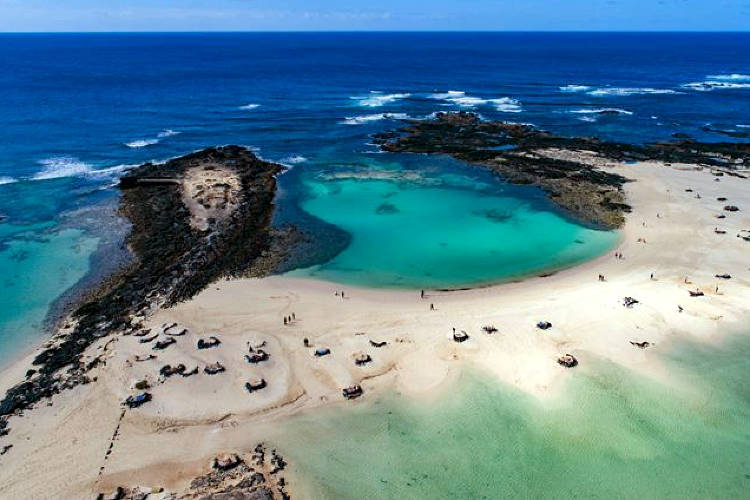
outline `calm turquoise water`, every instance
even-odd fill
[[[98,239],[87,236],[81,229],[58,229],[51,223],[38,223],[20,226],[9,224],[0,225],[0,269],[4,270],[0,292],[0,329],[2,345],[14,348],[0,348],[0,363],[7,361],[19,350],[30,346],[44,328],[44,320],[52,302],[86,275],[89,270],[89,257],[97,247]]]
[[[660,499],[747,498],[750,487],[750,393],[747,382],[750,371],[750,336],[744,336],[719,349],[684,342],[663,356],[675,385],[663,385],[603,361],[587,358],[566,384],[561,400],[543,403],[475,373],[465,374],[442,401],[419,406],[394,394],[361,404],[297,418],[278,431],[282,452],[292,459],[304,498],[336,499],[383,498],[435,499],[466,498],[623,498]]]
[[[317,175],[304,180],[307,195],[300,205],[305,211],[351,234],[350,244],[344,251],[326,263],[291,273],[295,275],[306,276],[365,286],[446,288],[500,281],[533,273],[572,265],[603,254],[618,240],[617,232],[588,229],[565,218],[534,189],[510,186],[475,169],[463,167],[444,158],[419,157],[410,161],[424,163],[419,170],[393,169],[338,171],[333,176]]]

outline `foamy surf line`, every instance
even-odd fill
[[[158,144],[162,139],[174,136],[179,134],[181,132],[170,129],[165,129],[157,134],[156,138],[139,139],[134,141],[126,142],[125,145],[130,148],[137,149],[153,145]]]
[[[734,74],[726,74],[708,75],[706,81],[687,83],[680,87],[692,90],[699,91],[726,90],[750,89],[750,74],[732,73]]]
[[[354,96],[349,98],[358,102],[358,105],[366,107],[378,107],[411,97],[411,93],[396,93],[386,94],[380,91],[370,91],[369,95],[361,96]]]
[[[358,125],[387,119],[394,120],[410,119],[409,115],[402,113],[380,113],[378,114],[374,114],[351,117],[347,117],[340,123],[348,125]]]
[[[520,101],[509,97],[495,98],[484,98],[468,95],[463,91],[458,91],[451,90],[441,93],[434,93],[427,96],[432,99],[444,101],[463,108],[475,108],[479,106],[493,105],[498,112],[518,113],[523,111]]]
[[[579,109],[571,110],[570,113],[588,115],[586,114],[605,115],[613,115],[617,114],[628,115],[633,115],[633,112],[631,111],[619,108],[583,108]]]
[[[118,165],[101,169],[94,169],[91,165],[80,160],[74,157],[54,157],[42,160],[38,162],[44,168],[32,177],[32,180],[45,180],[70,177],[90,177],[94,178],[109,177],[120,173],[137,165]]]

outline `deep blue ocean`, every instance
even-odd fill
[[[230,33],[222,34],[0,34],[0,216],[0,274],[4,283],[0,295],[0,360],[37,340],[51,302],[108,259],[105,244],[122,231],[112,216],[116,178],[130,165],[178,156],[206,146],[233,143],[255,148],[260,157],[289,164],[295,174],[282,176],[281,218],[294,219],[300,208],[296,201],[306,173],[359,167],[417,169],[419,161],[379,154],[370,143],[370,134],[396,126],[400,117],[424,118],[437,111],[472,110],[486,118],[528,123],[561,134],[593,136],[631,142],[670,140],[678,133],[706,141],[741,141],[750,138],[750,34],[438,33]],[[98,247],[106,252],[91,263]],[[529,195],[533,203],[544,204],[543,199]]]

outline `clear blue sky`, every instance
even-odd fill
[[[750,27],[750,0],[367,0],[21,0],[0,0],[0,31],[174,31],[231,30],[730,30],[747,31]]]

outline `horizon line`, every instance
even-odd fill
[[[724,30],[720,29],[710,30],[669,30],[651,29],[629,30],[543,30],[525,30],[521,29],[515,30],[387,30],[374,29],[370,30],[308,30],[304,29],[288,30],[258,29],[260,30],[113,30],[81,31],[69,30],[47,31],[0,31],[0,35],[10,35],[77,34],[225,34],[259,34],[263,33],[312,34],[318,33],[322,34],[397,33],[484,33],[488,34],[511,33],[547,33],[570,34],[627,34],[650,33],[699,34],[706,33],[745,34],[750,33],[750,30]]]

